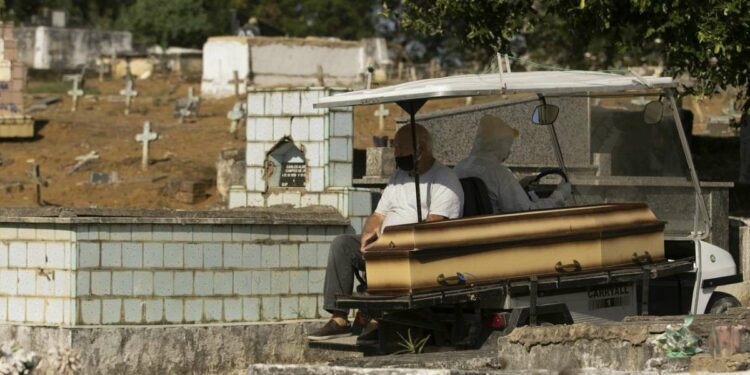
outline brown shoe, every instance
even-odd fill
[[[351,335],[351,327],[349,324],[342,326],[337,323],[332,319],[321,328],[315,331],[310,335],[306,337],[310,341],[318,341],[327,340],[340,337],[349,336]]]

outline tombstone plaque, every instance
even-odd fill
[[[280,188],[304,188],[306,183],[307,167],[303,151],[299,149],[289,137],[283,137],[277,144],[268,155],[268,159],[266,163],[266,174],[268,178],[268,186]]]
[[[282,164],[280,175],[280,180],[279,187],[305,187],[305,171],[306,167],[304,161],[300,158],[296,157]]]

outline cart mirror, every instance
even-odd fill
[[[532,115],[532,123],[539,125],[549,125],[553,123],[556,119],[558,115],[559,111],[559,107],[553,105],[547,104],[543,104],[536,107]]]
[[[644,108],[644,112],[643,116],[645,124],[655,124],[660,122],[663,116],[663,106],[662,102],[658,101],[650,101]]]

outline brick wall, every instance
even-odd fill
[[[152,324],[271,321],[287,319],[314,318],[321,316],[323,279],[330,241],[345,230],[345,225],[241,224],[52,224],[0,223],[0,321],[72,325],[113,324]]]

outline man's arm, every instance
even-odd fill
[[[361,246],[360,250],[364,252],[369,242],[373,241],[377,238],[385,218],[385,216],[379,213],[375,212],[368,217],[365,224],[361,237]]]
[[[430,222],[446,220],[447,219],[445,216],[437,215],[428,215],[426,219],[425,218],[425,222]]]

